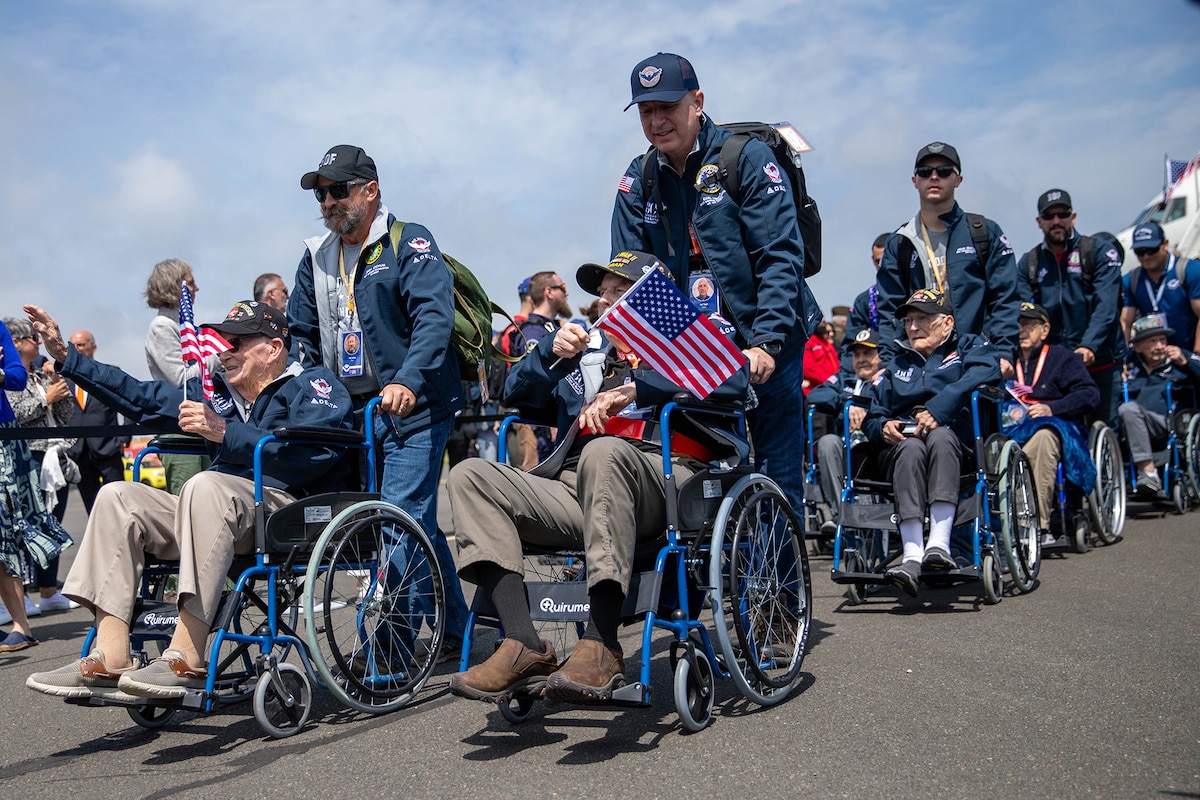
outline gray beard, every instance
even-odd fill
[[[354,231],[359,227],[365,218],[366,208],[352,208],[340,217],[327,216],[323,214],[325,225],[329,230],[340,236],[345,236]]]

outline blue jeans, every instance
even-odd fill
[[[446,536],[438,529],[436,504],[443,452],[453,423],[451,418],[426,429],[409,434],[402,440],[384,430],[383,437],[384,466],[381,487],[381,498],[408,513],[422,527],[432,544],[444,579],[447,610],[445,631],[448,638],[463,639],[468,610]],[[420,618],[430,617],[434,612],[427,595],[420,595],[414,612]]]
[[[803,500],[803,433],[805,426],[803,411],[802,374],[802,352],[776,363],[775,370],[766,383],[752,386],[758,398],[758,406],[747,415],[754,449],[757,469],[776,482],[783,491],[795,512],[802,518]]]

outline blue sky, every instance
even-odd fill
[[[46,306],[70,330],[85,326],[97,334],[99,357],[145,377],[142,344],[151,313],[140,296],[154,262],[181,256],[195,267],[200,321],[219,319],[263,271],[280,272],[291,286],[303,238],[321,230],[317,204],[297,183],[333,143],[359,143],[378,163],[385,202],[398,217],[429,225],[441,247],[472,267],[497,302],[512,307],[519,279],[541,269],[558,269],[572,286],[575,265],[608,257],[611,202],[623,169],[646,145],[633,110],[624,114],[632,65],[658,50],[679,52],[693,61],[714,120],[791,120],[815,145],[804,166],[825,220],[825,269],[811,284],[824,309],[848,301],[872,280],[868,253],[872,238],[911,217],[917,200],[909,178],[915,151],[932,139],[953,143],[964,160],[963,206],[998,220],[1020,252],[1036,243],[1035,196],[1054,185],[1071,191],[1083,231],[1123,228],[1161,186],[1163,153],[1185,159],[1200,151],[1200,3],[1190,0],[959,3],[799,2],[780,0],[636,3],[358,2],[352,7],[299,0],[168,2],[161,0],[0,3],[0,143],[9,166],[0,194],[0,269],[7,317],[29,301]],[[573,287],[575,306],[591,299]]]

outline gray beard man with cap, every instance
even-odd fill
[[[459,367],[450,343],[454,319],[453,278],[430,231],[417,223],[399,223],[383,203],[375,163],[359,146],[337,145],[325,154],[316,170],[303,174],[301,188],[313,191],[329,233],[307,239],[287,308],[297,357],[303,365],[323,364],[339,376],[359,410],[377,395],[389,423],[379,427],[384,453],[381,496],[413,517],[432,540],[443,575],[454,576],[455,567],[446,539],[437,526],[436,497],[443,453],[456,411],[466,406]],[[460,644],[468,612],[459,583],[452,579],[446,582],[447,612],[445,658]],[[424,608],[418,610],[427,620],[434,609]]]
[[[926,288],[946,293],[953,303],[958,331],[982,336],[1001,350],[1003,374],[1010,375],[1019,331],[1016,264],[1012,248],[1000,227],[993,221],[964,212],[955,201],[955,191],[962,182],[961,160],[954,146],[936,141],[923,147],[917,154],[912,181],[920,196],[920,212],[888,238],[877,277],[880,329],[880,350],[885,363],[895,355],[895,342],[904,336],[897,326],[896,309],[918,289]],[[986,260],[979,250],[987,248]]]

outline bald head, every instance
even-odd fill
[[[72,334],[69,339],[70,343],[74,345],[77,351],[82,355],[93,358],[96,348],[96,343],[93,334],[86,330],[79,330]]]

